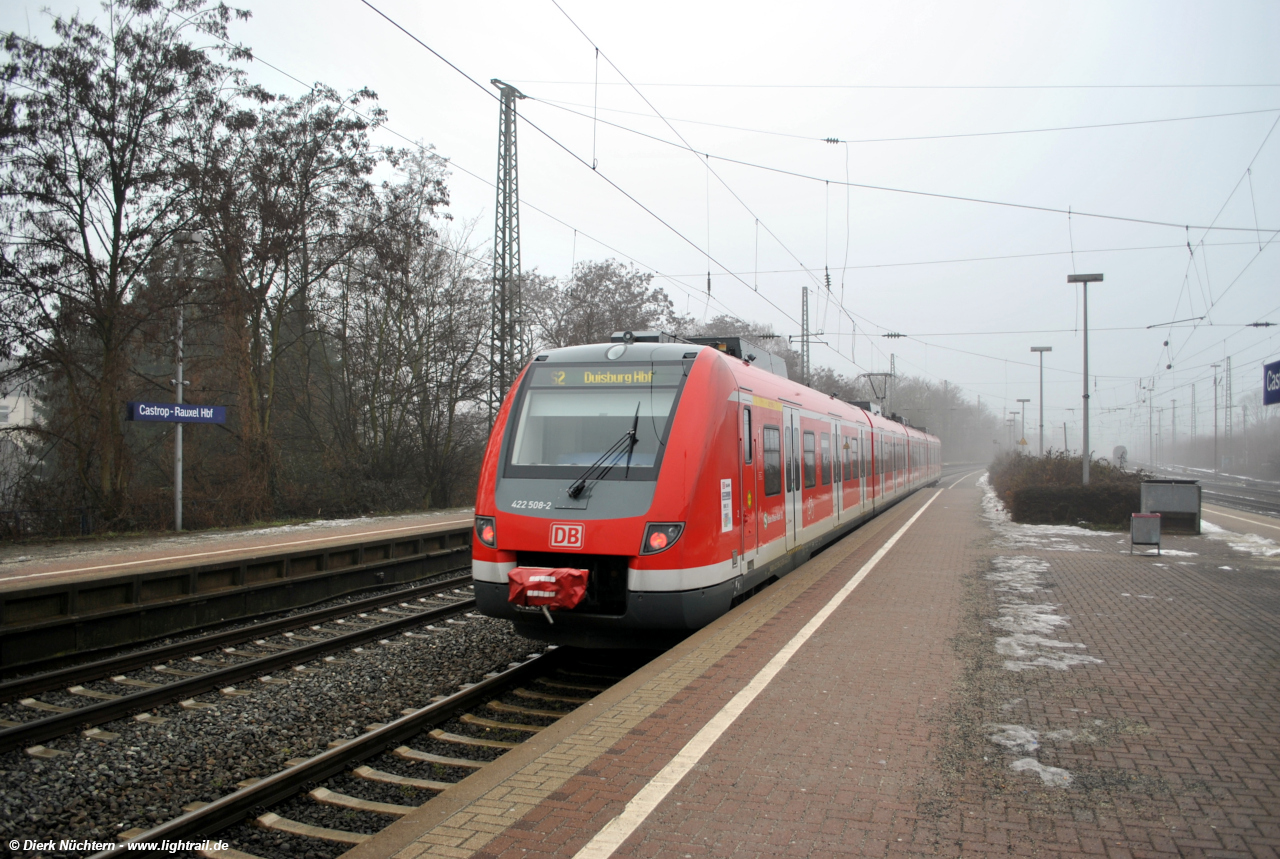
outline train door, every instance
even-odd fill
[[[749,406],[743,406],[742,413],[740,450],[741,448],[740,469],[741,474],[739,500],[742,520],[739,575],[744,574],[746,569],[746,561],[755,559],[757,544],[757,513],[759,490],[756,479],[757,460],[758,454],[752,410]]]
[[[833,508],[833,516],[836,523],[843,521],[844,498],[843,469],[844,456],[842,450],[842,444],[841,429],[838,421],[832,421],[831,426],[831,457]]]
[[[882,500],[885,492],[885,471],[890,459],[887,455],[887,446],[886,437],[882,429],[875,433],[874,446],[874,458],[876,474],[874,486],[877,500]]]
[[[867,430],[858,429],[858,461],[854,466],[858,471],[858,508],[863,507],[867,502],[868,495],[867,488]]]
[[[801,434],[798,410],[790,406],[783,405],[785,463],[786,469],[784,484],[784,507],[786,523],[785,546],[789,552],[799,544],[798,532],[802,526],[801,513],[801,475],[800,452]]]

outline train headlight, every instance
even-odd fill
[[[641,548],[641,554],[655,554],[666,550],[678,540],[684,528],[684,523],[649,523],[645,530]]]
[[[496,523],[493,517],[476,516],[475,519],[475,529],[478,539],[485,545],[491,548],[496,548]]]

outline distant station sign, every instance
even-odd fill
[[[138,421],[224,424],[226,420],[226,407],[172,403],[128,402],[127,420]]]
[[[1263,405],[1280,404],[1280,361],[1277,361],[1264,365]]]

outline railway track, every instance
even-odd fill
[[[297,668],[336,651],[399,635],[413,635],[412,628],[448,620],[475,607],[467,574],[434,583],[157,647],[0,683],[0,703],[8,702],[11,716],[17,708],[37,716],[34,720],[0,719],[0,752],[26,747],[36,755],[42,755],[41,742],[135,714],[178,700],[187,710],[210,707],[194,697],[217,689],[227,697],[243,694],[235,685],[254,678],[270,683],[272,673]]]
[[[591,663],[580,651],[550,647],[443,698],[383,725],[370,725],[362,736],[343,742],[312,758],[289,760],[287,768],[267,777],[242,783],[240,789],[211,803],[191,803],[182,816],[143,832],[128,833],[134,845],[123,844],[96,857],[140,853],[139,844],[216,839],[230,843],[227,849],[199,850],[200,855],[230,859],[299,855],[336,856],[373,835],[584,704],[632,671],[643,661],[632,655],[612,664]]]

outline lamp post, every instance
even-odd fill
[[[1021,426],[1019,442],[1019,448],[1025,443],[1025,418],[1026,404],[1030,402],[1030,398],[1020,398],[1016,401],[1023,405],[1021,412]]]
[[[175,239],[177,251],[180,285],[177,309],[175,378],[171,381],[175,388],[175,403],[181,404],[184,400],[184,386],[190,383],[184,382],[183,329],[185,296],[188,289],[187,253],[195,238],[191,232],[184,231],[176,234]],[[174,490],[174,531],[183,531],[183,423],[179,421],[175,425]]]
[[[1219,383],[1218,370],[1222,364],[1215,363],[1210,365],[1213,369],[1214,373],[1213,381],[1214,393],[1214,422],[1213,469],[1215,473],[1219,471],[1218,436],[1218,387]]]
[[[1043,456],[1044,452],[1044,426],[1043,383],[1043,353],[1052,351],[1052,347],[1044,346],[1039,347],[1031,347],[1032,353],[1039,353],[1040,364],[1039,411],[1039,455]]]
[[[1078,283],[1082,285],[1083,307],[1083,399],[1082,476],[1082,485],[1089,485],[1090,444],[1089,439],[1089,426],[1088,347],[1087,285],[1092,282],[1102,282],[1104,278],[1103,274],[1068,274],[1067,283]]]

